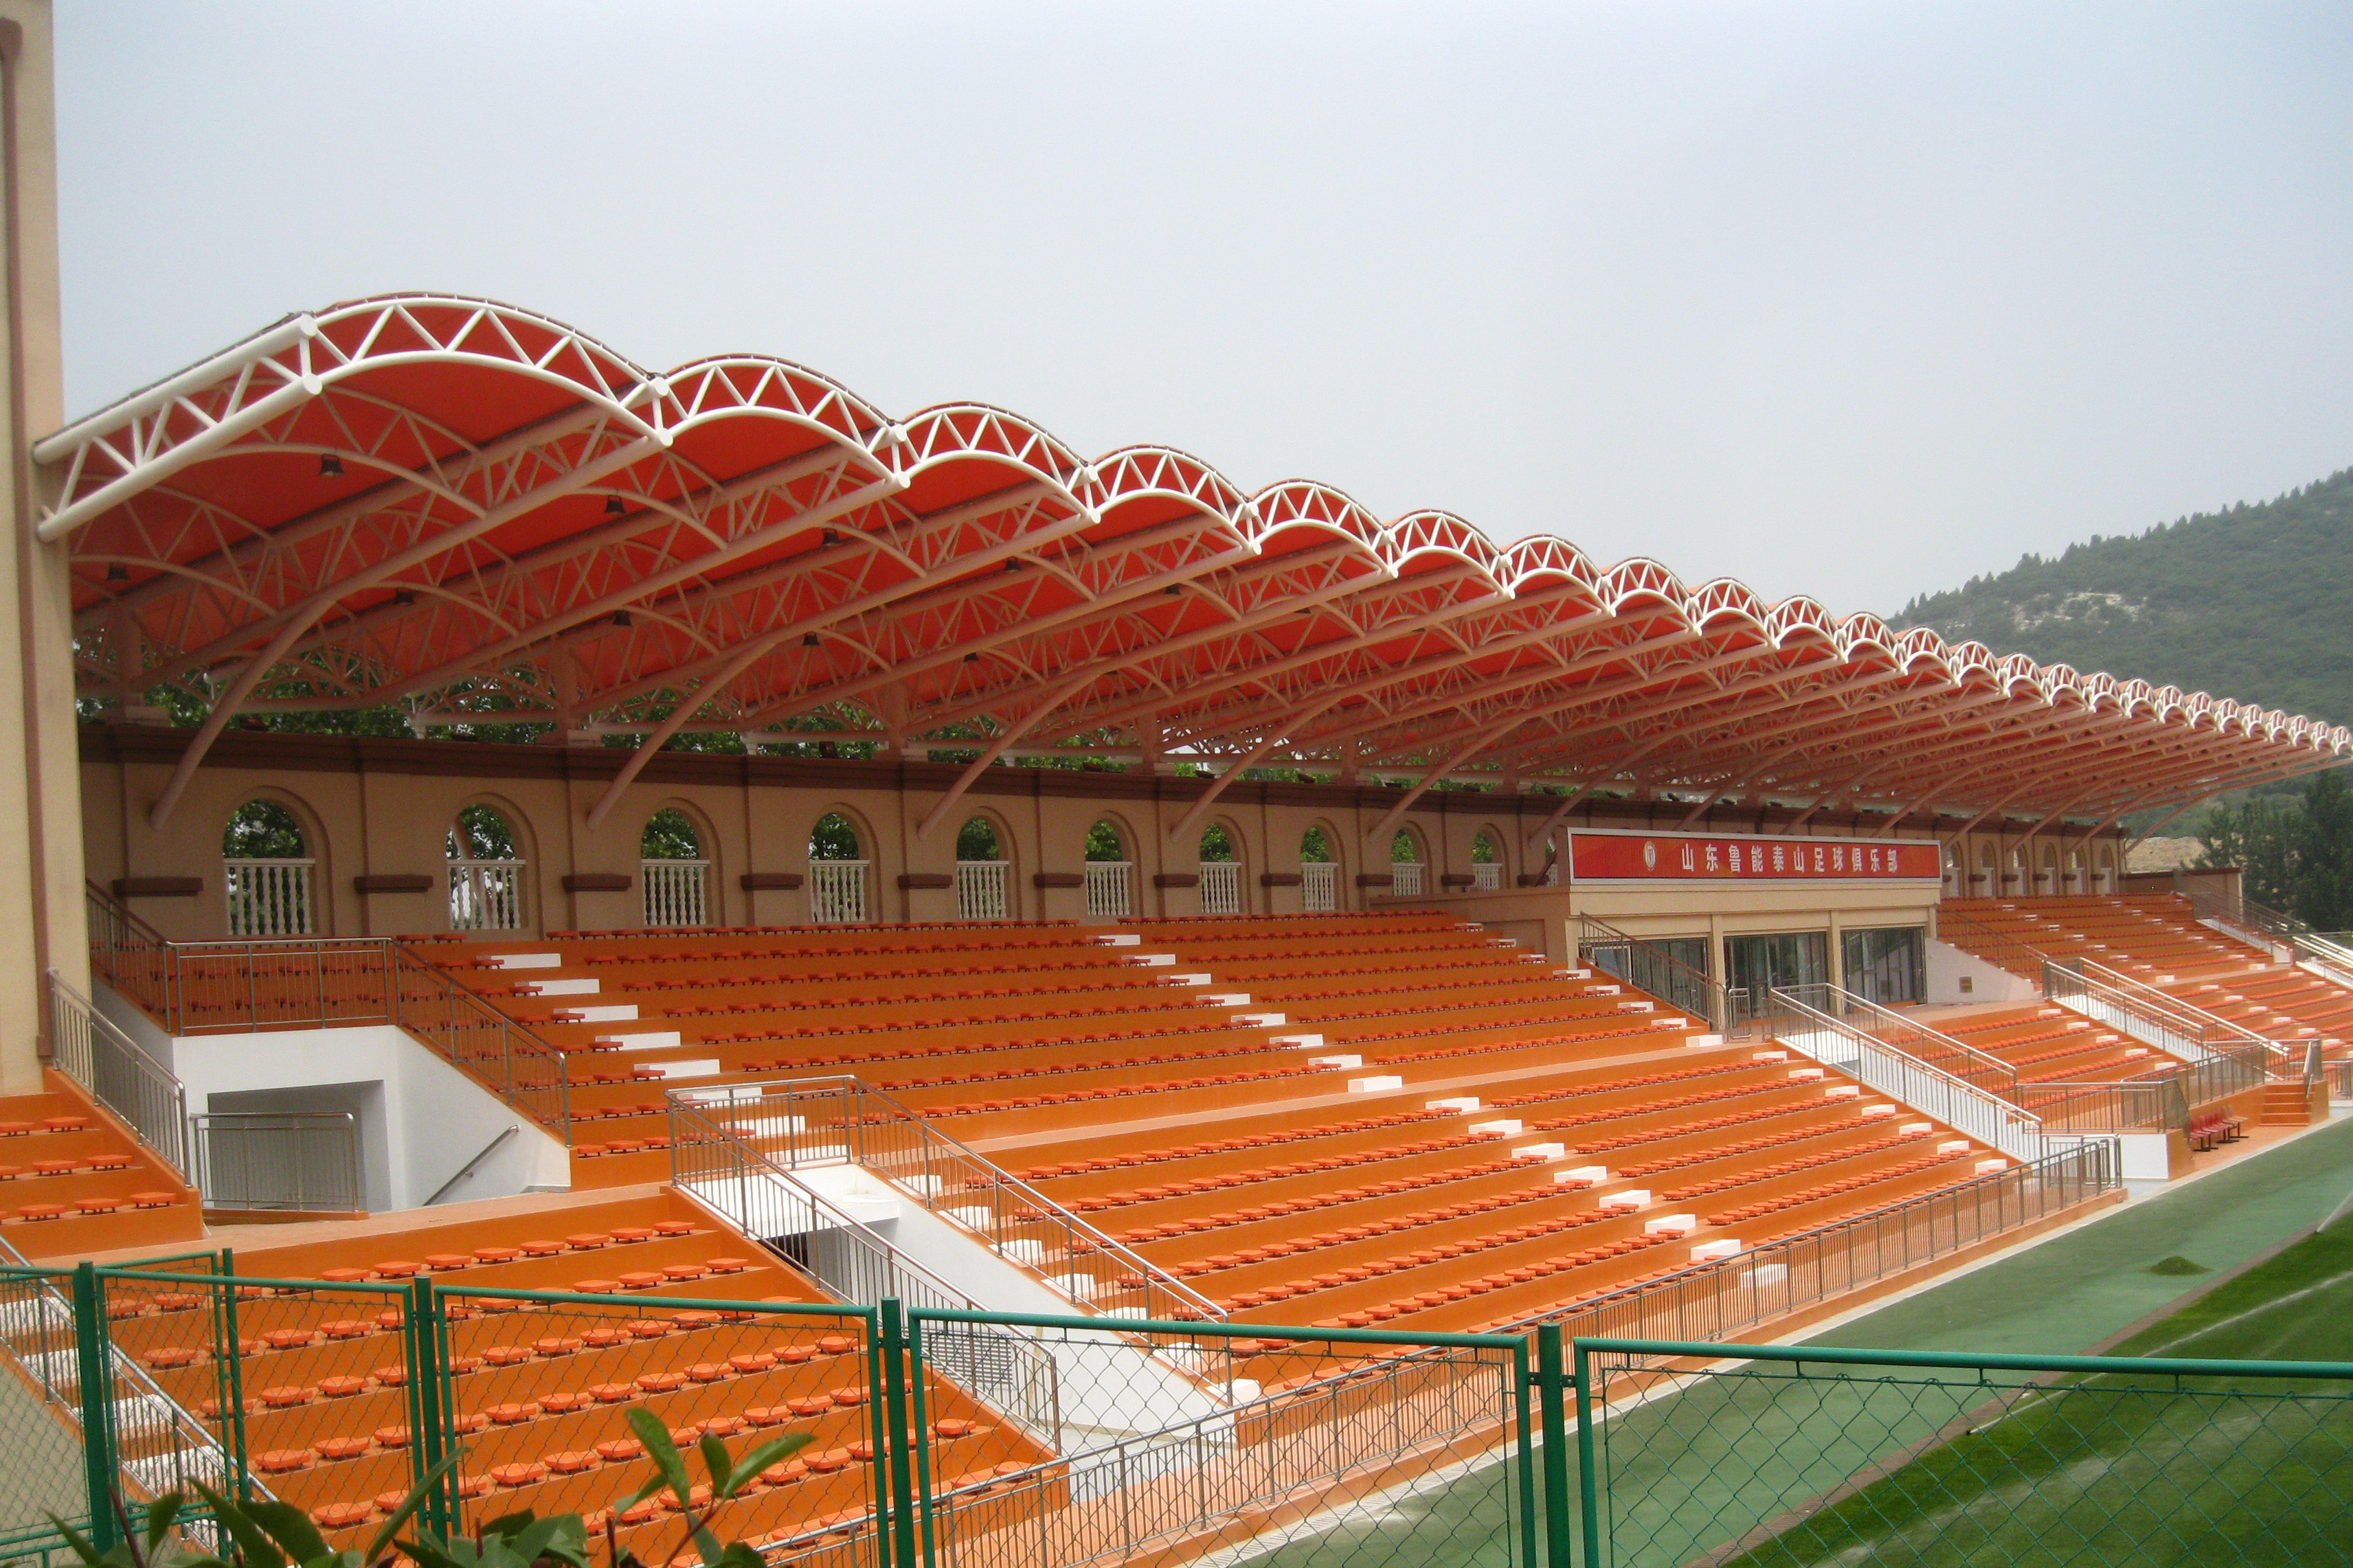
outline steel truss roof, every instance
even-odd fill
[[[638,725],[654,746],[681,727],[754,731],[823,714],[840,730],[901,747],[944,736],[997,758],[1076,742],[1225,764],[1377,769],[1416,775],[1565,785],[1567,807],[1596,790],[1689,799],[1692,817],[1732,801],[2092,822],[2329,765],[2353,753],[2347,730],[2207,696],[2034,662],[1793,598],[1771,605],[1729,578],[1690,587],[1644,558],[1605,568],[1554,536],[1499,546],[1459,516],[1423,510],[1386,523],[1330,486],[1292,479],[1248,494],[1198,458],[1134,447],[1087,460],[1020,416],[971,404],[893,419],[822,374],[777,359],[733,355],[653,374],[561,322],[488,301],[421,295],[369,299],[290,320],[38,442],[43,538],[70,537],[78,664],[83,694],[135,703],[170,685],[208,705],[210,716],[154,813],[160,823],[217,731],[238,714],[397,704],[435,720]]]

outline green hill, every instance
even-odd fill
[[[2274,500],[2160,524],[2137,536],[2095,537],[2050,559],[2030,554],[2005,572],[1973,579],[1959,590],[1918,597],[1894,618],[1895,626],[1931,626],[1949,640],[1977,638],[2001,654],[2019,650],[2036,658],[2257,703],[2338,723],[2353,723],[2353,468]]]

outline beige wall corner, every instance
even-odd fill
[[[33,526],[41,498],[28,454],[32,440],[62,426],[55,163],[51,6],[47,0],[0,0],[0,58],[5,59],[6,198],[0,244],[5,247],[7,298],[1,321],[8,374],[0,387],[12,473],[4,505],[9,541],[0,594],[7,631],[0,639],[0,885],[7,903],[0,911],[0,1092],[37,1092],[45,1022],[45,971],[54,967],[79,987],[88,985],[82,905],[82,853],[66,543],[38,543]]]

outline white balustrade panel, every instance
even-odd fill
[[[869,920],[868,875],[871,862],[863,860],[812,861],[809,869],[810,918],[814,923],[860,923]]]
[[[1088,862],[1085,867],[1086,917],[1090,921],[1112,921],[1130,919],[1132,912],[1132,882],[1133,862]]]
[[[524,929],[524,862],[520,860],[453,860],[448,863],[448,910],[451,931],[509,931]]]
[[[1010,918],[1008,891],[1009,862],[998,861],[959,861],[955,871],[960,919],[976,921],[1004,921]]]
[[[706,895],[709,862],[699,860],[641,860],[644,925],[649,928],[700,927],[708,924]]]
[[[1425,866],[1419,863],[1392,863],[1392,894],[1398,897],[1418,897],[1423,895]]]
[[[315,861],[307,858],[279,859],[225,859],[223,863],[228,932],[231,936],[264,938],[310,935],[314,933],[312,888]]]
[[[1337,868],[1332,863],[1306,863],[1302,866],[1302,891],[1303,910],[1312,913],[1337,912],[1338,904]]]
[[[1241,913],[1240,865],[1236,862],[1203,862],[1198,868],[1199,879],[1198,886],[1200,910],[1204,915],[1234,916]]]
[[[1474,889],[1492,891],[1500,889],[1502,886],[1502,866],[1494,863],[1474,863],[1472,868]]]

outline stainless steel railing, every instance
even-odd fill
[[[185,1179],[190,1169],[185,1140],[185,1100],[183,1085],[168,1068],[150,1057],[54,970],[48,973],[48,995],[57,1068],[129,1126],[142,1142]]]
[[[2181,892],[2200,921],[2223,927],[2260,946],[2286,946],[2293,962],[2320,969],[2336,984],[2353,989],[2353,948],[2335,938],[2344,933],[2321,933],[2292,916],[2242,898],[2193,888]]]
[[[311,1026],[385,1022],[402,1028],[552,1131],[569,1140],[569,1073],[564,1052],[503,1014],[406,942],[389,937],[182,942],[165,939],[100,889],[87,888],[92,971],[153,1016],[171,1036],[246,1031],[270,1026]]]
[[[351,1111],[300,1113],[206,1112],[188,1118],[194,1174],[206,1207],[242,1210],[349,1213],[365,1208],[359,1128]]]
[[[793,1178],[794,1163],[777,1157],[776,1140],[796,1138],[807,1121],[797,1110],[769,1110],[755,1117],[730,1114],[731,1108],[695,1098],[712,1091],[673,1090],[670,1099],[672,1184],[810,1275],[839,1300],[864,1304],[893,1298],[911,1307],[981,1312],[980,1304],[809,1184]],[[1060,1432],[1060,1389],[1053,1358],[1024,1337],[998,1328],[959,1337],[942,1369],[983,1401],[1044,1436]]]
[[[1754,1012],[1746,988],[1729,988],[1650,942],[1625,932],[1592,916],[1580,916],[1578,952],[1580,961],[1670,1005],[1675,1010],[1704,1019],[1711,1030],[1733,1037],[1746,1037],[1752,1030]]]
[[[895,1184],[934,1212],[971,1232],[1003,1257],[1034,1268],[1096,1311],[1160,1320],[1224,1320],[1225,1310],[1187,1285],[853,1076],[765,1081],[671,1092],[674,1169],[681,1159],[681,1142],[709,1131],[790,1171],[805,1164],[855,1163]]]
[[[1996,1094],[1913,1055],[1852,1021],[1845,1015],[1855,999],[1832,985],[1771,988],[1767,1026],[1770,1037],[2015,1159],[2033,1162],[2052,1152],[2042,1119]]]

